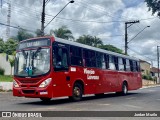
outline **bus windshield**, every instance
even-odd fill
[[[46,74],[48,71],[49,73],[50,67],[50,48],[44,48],[38,47],[37,49],[29,50],[21,50],[21,51],[16,53],[15,64],[15,66],[14,75],[19,76],[25,77],[29,77],[41,75]]]

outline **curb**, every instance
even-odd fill
[[[159,87],[160,85],[153,85],[149,86],[144,86],[141,88],[139,89],[143,89],[155,87]]]
[[[13,82],[0,82],[0,90],[3,91],[8,91],[12,90]]]

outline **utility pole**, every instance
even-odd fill
[[[45,0],[43,0],[43,5],[42,12],[41,25],[41,36],[44,36],[44,29],[45,17],[45,2],[46,4]]]
[[[7,25],[8,25],[6,29],[6,40],[9,38],[10,34],[10,26],[11,12],[11,4],[10,0],[8,0],[8,4],[7,2],[8,6],[8,10],[7,19]]]
[[[159,71],[160,73],[159,68],[159,48],[160,46],[157,46],[157,57],[158,69],[158,78],[156,82],[158,81],[159,83]]]
[[[139,23],[139,20],[135,21],[125,22],[125,55],[127,55],[128,43],[128,37],[127,28],[128,28],[132,25],[136,23]],[[129,23],[129,27],[128,25]]]

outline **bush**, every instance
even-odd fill
[[[142,75],[142,78],[148,80],[153,80],[153,78],[149,75]]]
[[[5,70],[4,69],[0,67],[0,75],[4,75]]]

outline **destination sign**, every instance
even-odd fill
[[[51,43],[50,39],[46,38],[48,39],[44,38],[46,39],[42,38],[44,39],[38,39],[25,41],[20,43],[18,47],[18,49],[22,49],[26,48],[35,47],[48,46],[52,45],[51,44],[50,41]]]

